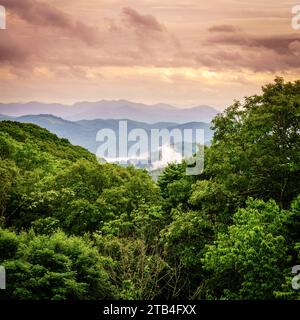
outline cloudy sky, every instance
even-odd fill
[[[103,99],[124,99],[148,103],[169,103],[184,107],[202,104],[208,104],[221,109],[231,104],[234,99],[238,99],[259,92],[260,85],[272,81],[277,74],[289,80],[300,78],[300,31],[293,30],[291,25],[292,15],[292,7],[299,1],[277,0],[213,0],[207,1],[193,0],[0,0],[0,4],[7,8],[7,30],[0,30],[0,101],[37,101],[71,103],[75,101],[93,101]]]

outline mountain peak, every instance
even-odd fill
[[[210,122],[219,113],[216,109],[210,106],[201,106],[186,108],[180,108],[170,105],[162,103],[151,105],[120,99],[121,100],[104,100],[93,102],[77,102],[70,106],[56,103],[48,104],[37,102],[6,104],[0,104],[0,113],[8,116],[43,115],[59,117],[60,119],[75,120],[110,119],[128,119],[147,123],[166,122],[184,123],[196,121],[199,122]]]

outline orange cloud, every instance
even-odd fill
[[[154,31],[163,32],[165,31],[165,27],[160,23],[158,21],[154,16],[150,15],[144,15],[140,14],[135,10],[129,7],[125,7],[122,11],[125,16],[127,21],[129,25],[134,27],[135,28],[141,28],[145,31]]]
[[[205,104],[236,98],[237,93],[246,94],[250,87],[253,88],[278,74],[292,78],[300,75],[300,65],[299,52],[300,34],[291,29],[290,5],[279,0],[251,1],[213,0],[206,3],[198,0],[190,0],[184,4],[179,0],[165,1],[163,5],[157,0],[71,0],[2,0],[2,4],[8,9],[7,30],[0,30],[0,74],[1,88],[0,99],[20,100],[30,96],[35,100],[47,97],[54,100],[72,99],[77,101],[82,94],[85,99],[96,100],[107,94],[114,98],[121,98],[138,100],[154,98],[165,102],[174,101],[183,104],[198,100]],[[230,74],[231,80],[229,86],[225,81]]]
[[[48,3],[35,0],[2,0],[1,3],[3,5],[14,14],[19,16],[22,19],[31,24],[42,27],[49,27],[59,29],[64,32],[68,33],[70,36],[78,38],[90,45],[97,43],[98,41],[97,33],[95,29],[80,21],[72,19],[72,17],[68,14],[54,6]]]

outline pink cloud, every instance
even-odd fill
[[[125,7],[122,11],[129,25],[135,28],[141,28],[147,31],[152,31],[163,32],[167,30],[165,28],[154,16],[150,15],[143,15],[139,13],[135,10],[129,7]]]
[[[217,26],[213,26],[210,28],[209,29],[210,32],[218,32],[231,33],[235,33],[240,31],[240,28],[230,25],[215,25]]]
[[[31,24],[36,25],[43,27],[57,28],[65,32],[73,37],[78,38],[90,45],[97,43],[99,40],[95,29],[82,22],[75,20],[68,14],[52,5],[48,3],[35,0],[2,0],[1,3],[3,5],[13,14],[18,15],[22,19]]]

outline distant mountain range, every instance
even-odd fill
[[[32,123],[47,129],[51,132],[62,138],[68,139],[72,144],[81,146],[96,154],[102,142],[97,142],[96,139],[97,132],[102,129],[112,129],[118,138],[119,132],[119,120],[113,119],[109,119],[105,120],[101,119],[90,120],[70,121],[51,115],[29,115],[18,117],[13,117],[4,115],[0,115],[0,121],[8,120],[26,123]],[[196,129],[204,129],[204,139],[206,144],[209,144],[213,136],[213,132],[210,128],[210,124],[201,122],[191,122],[183,124],[179,124],[168,122],[159,122],[154,124],[150,124],[142,122],[127,120],[128,133],[133,129],[144,129],[149,137],[151,136],[151,129],[167,129],[170,131],[174,129],[179,129],[184,137],[183,133],[185,129],[192,129],[194,133]],[[157,167],[164,167],[168,162],[173,162],[176,158],[179,162],[182,157],[181,148],[183,143],[179,143],[172,148],[174,149],[165,148],[163,152],[165,156],[161,163],[158,163]],[[190,152],[194,151],[196,147],[194,137],[193,140],[185,143],[184,148],[187,148]],[[135,143],[128,142],[128,149]],[[148,149],[152,152],[158,152],[158,150],[154,150]],[[119,141],[117,141],[117,146],[119,145]],[[149,168],[151,171],[151,166]]]
[[[114,101],[107,101],[103,100],[98,102],[82,102],[76,103],[71,106],[60,104],[48,104],[37,102],[0,104],[0,121],[7,120],[35,124],[47,129],[51,132],[62,138],[68,139],[72,144],[81,146],[96,154],[101,142],[96,142],[96,137],[99,130],[104,129],[112,129],[117,136],[116,147],[118,148],[123,142],[119,140],[119,119],[127,119],[128,134],[132,129],[143,129],[147,132],[147,137],[151,137],[151,129],[167,129],[170,131],[174,129],[179,129],[181,133],[183,141],[175,143],[170,149],[166,144],[155,150],[150,149],[151,139],[148,139],[148,150],[151,150],[151,155],[160,153],[162,158],[153,165],[149,161],[149,166],[142,164],[141,159],[149,159],[150,155],[141,155],[136,158],[130,157],[130,161],[135,163],[138,167],[146,167],[151,171],[160,169],[170,162],[182,160],[182,142],[185,142],[184,146],[184,150],[192,154],[197,150],[195,136],[187,141],[184,137],[184,129],[190,129],[195,133],[196,129],[204,129],[204,143],[209,144],[212,138],[213,133],[210,127],[211,120],[218,114],[217,110],[208,106],[200,106],[192,108],[182,109],[165,104],[149,105],[122,100]],[[128,143],[128,152],[135,143],[135,140]],[[107,161],[112,160],[104,156]],[[118,156],[114,159],[120,160]]]
[[[69,120],[76,121],[80,120],[105,119],[128,119],[136,121],[149,123],[166,122],[173,122],[181,124],[194,121],[208,123],[219,113],[215,108],[206,105],[183,109],[165,104],[149,105],[122,100],[112,101],[103,100],[96,102],[79,102],[72,105],[56,104],[49,104],[37,102],[21,103],[7,103],[9,104],[0,103],[0,114],[11,116],[16,116],[49,114]]]

